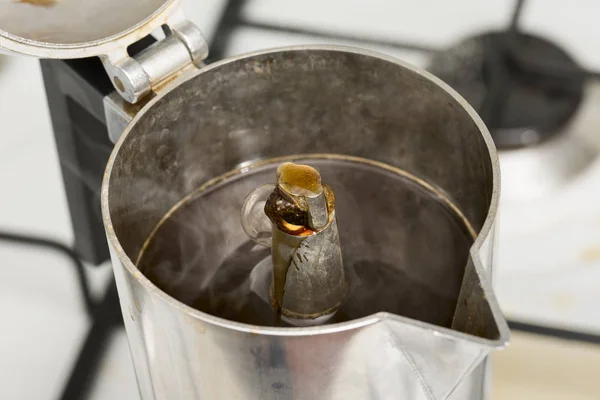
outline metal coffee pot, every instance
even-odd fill
[[[350,399],[481,400],[489,394],[489,353],[508,343],[508,329],[491,288],[495,223],[499,194],[499,170],[495,147],[482,121],[460,96],[434,76],[387,56],[360,49],[325,46],[295,47],[258,52],[203,65],[208,49],[198,29],[184,18],[179,0],[157,0],[140,2],[64,0],[42,6],[20,2],[0,4],[0,49],[41,57],[64,58],[100,56],[117,91],[105,101],[112,137],[118,140],[107,167],[102,190],[102,211],[125,323],[141,397],[145,400],[172,399]],[[188,220],[186,235],[174,235],[169,250],[181,251],[180,236],[197,249],[193,273],[180,277],[184,285],[212,285],[204,277],[224,272],[223,260],[250,240],[239,219],[246,195],[262,185],[276,183],[275,166],[290,161],[313,165],[336,195],[336,244],[339,240],[344,271],[337,279],[348,279],[348,290],[336,294],[347,298],[331,319],[322,323],[287,325],[248,323],[197,307],[157,285],[139,265],[149,239],[175,206],[187,204],[202,187],[213,188],[199,221]],[[165,38],[133,58],[126,47],[161,26],[168,26]],[[343,310],[359,287],[374,289],[354,304],[355,314]],[[383,264],[387,275],[367,275]],[[177,257],[166,261],[177,265]]]

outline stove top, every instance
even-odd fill
[[[434,55],[429,64],[429,70],[450,84],[471,103],[486,123],[498,148],[502,175],[502,186],[496,278],[496,292],[508,318],[536,325],[557,327],[585,332],[600,333],[600,320],[593,309],[598,299],[596,287],[600,280],[598,269],[600,265],[600,208],[596,199],[600,188],[599,134],[600,118],[596,117],[600,100],[600,83],[596,72],[584,70],[565,49],[544,37],[512,30],[476,35]]]
[[[586,72],[559,46],[544,38],[520,32],[506,31],[484,33],[464,40],[456,45],[434,54],[427,69],[453,87],[475,108],[486,124],[499,150],[535,146],[564,131],[565,126],[575,115],[582,101]]]

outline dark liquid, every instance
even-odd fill
[[[441,326],[450,327],[473,237],[464,221],[452,208],[447,200],[407,176],[369,163],[353,160],[318,158],[296,160],[318,168],[324,182],[332,187],[336,196],[336,210],[344,263],[350,288],[347,298],[330,323],[346,321],[385,311]],[[269,274],[251,273],[258,263],[270,256],[270,250],[256,245],[245,236],[240,223],[240,210],[246,195],[258,186],[275,181],[275,172],[278,162],[237,174],[198,192],[171,212],[151,237],[138,262],[138,267],[155,285],[176,299],[201,311],[230,320],[249,324],[275,326],[285,325],[272,308],[265,293],[269,285]]]

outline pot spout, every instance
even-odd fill
[[[382,324],[386,326],[390,341],[400,357],[404,357],[411,367],[414,378],[418,380],[431,400],[444,400],[451,396],[464,379],[484,361],[490,352],[505,347],[508,342],[509,330],[489,285],[482,272],[478,259],[471,256],[466,266],[462,285],[457,302],[453,320],[450,329],[436,326],[388,313],[380,313]]]

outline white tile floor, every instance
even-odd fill
[[[57,397],[88,327],[88,322],[81,306],[73,274],[67,261],[56,253],[0,243],[0,399],[53,399]],[[38,63],[32,59],[0,56],[0,211],[0,228],[49,236],[69,244],[73,239]],[[378,0],[366,7],[358,0],[343,3],[316,1],[282,3],[264,0],[255,0],[244,14],[255,20],[278,18],[285,24],[313,24],[343,31],[352,27],[352,33],[374,37],[392,34],[411,40],[416,31],[425,44],[437,47],[475,31],[483,26],[492,27],[505,23],[512,1],[500,0],[485,4],[472,0],[463,0],[444,6],[442,2],[427,1],[418,8],[410,7],[410,2],[389,2]],[[600,350],[595,347],[574,345],[517,335],[509,349],[495,358],[494,400],[531,399],[565,399],[588,400],[600,398],[600,387],[589,371],[600,368]],[[524,20],[532,30],[545,33],[560,42],[565,42],[585,66],[600,66],[600,52],[589,50],[600,48],[600,36],[592,8],[593,0],[580,0],[570,7],[560,0],[530,0]],[[112,346],[102,365],[100,377],[94,389],[93,400],[136,399],[137,394],[125,336],[122,332],[115,335]],[[326,43],[321,39],[296,35],[281,35],[245,28],[236,31],[230,53],[239,53],[255,49],[297,43]],[[188,12],[209,37],[224,1],[219,0],[187,1]],[[88,269],[95,293],[100,293],[110,275],[110,266]],[[396,55],[418,65],[424,65],[423,55],[380,47],[375,49]],[[591,29],[577,29],[581,25]]]

